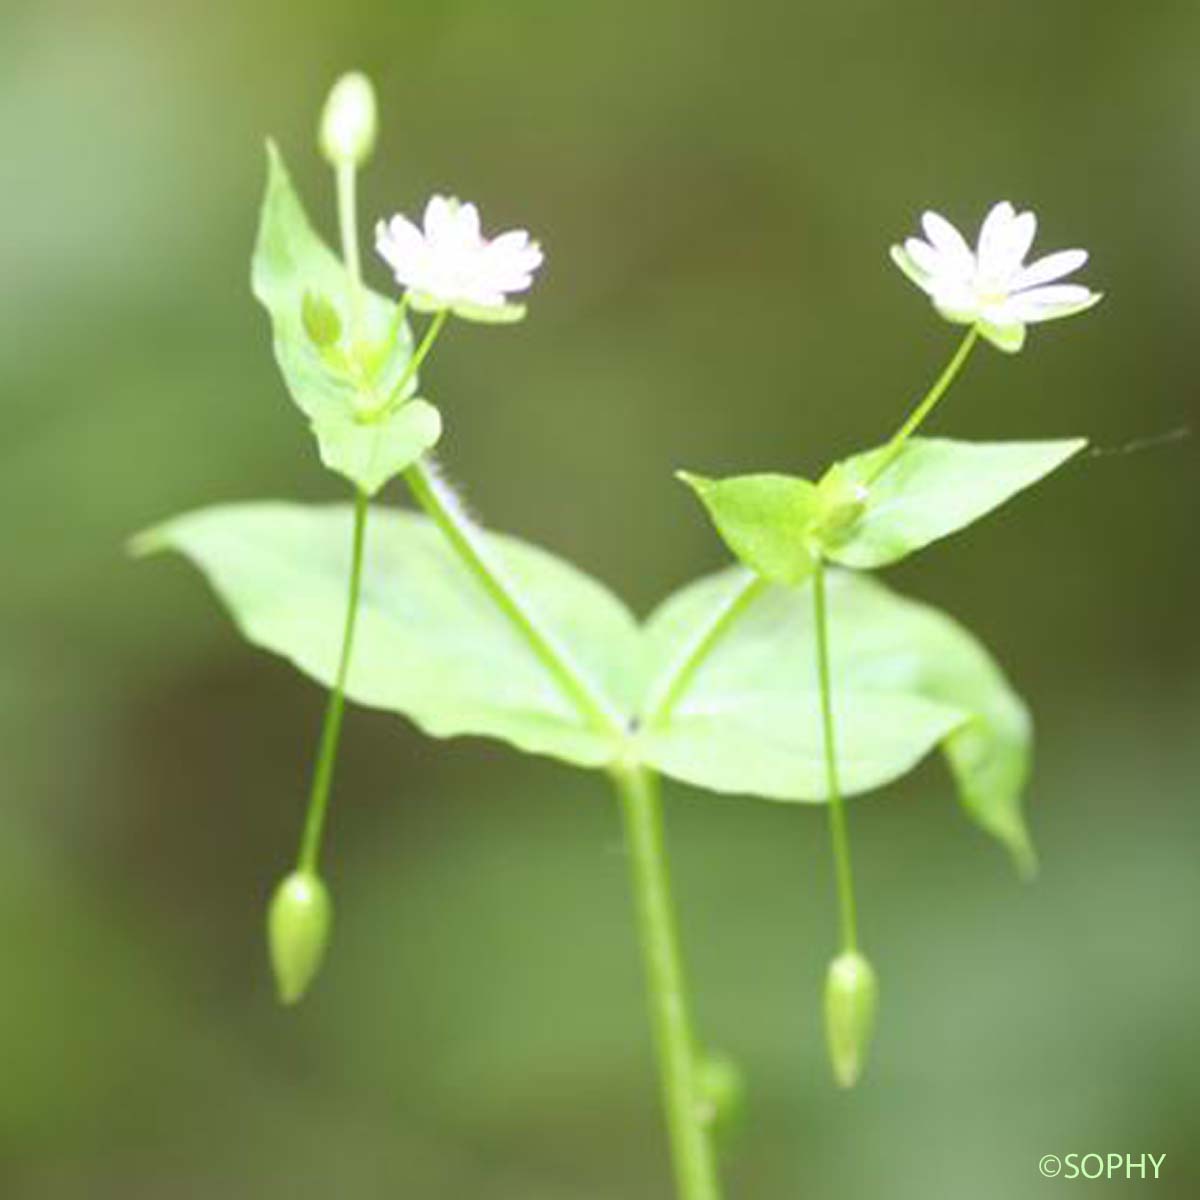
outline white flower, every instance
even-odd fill
[[[533,274],[545,258],[539,245],[523,230],[508,231],[488,240],[483,237],[477,206],[435,194],[424,209],[423,230],[399,214],[376,225],[376,249],[392,268],[397,282],[407,289],[413,306],[423,311],[454,310],[461,315],[477,319],[517,319],[524,309],[507,303],[507,294],[526,291],[532,284]]]
[[[1002,350],[1013,352],[1022,349],[1026,325],[1080,313],[1098,302],[1102,296],[1079,284],[1053,283],[1079,269],[1089,258],[1080,248],[1056,252],[1025,265],[1036,231],[1036,216],[1030,211],[1018,213],[1008,201],[997,203],[985,217],[974,252],[953,224],[935,212],[924,212],[921,223],[927,239],[910,238],[890,252],[899,269],[931,297],[936,310],[949,321],[977,326],[980,332]]]

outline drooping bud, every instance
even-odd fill
[[[298,870],[285,877],[278,886],[271,901],[268,918],[269,951],[280,1001],[286,1005],[293,1005],[301,999],[317,974],[328,944],[332,917],[332,907],[328,891],[320,878],[311,872]]]
[[[332,88],[323,110],[320,124],[319,137],[321,151],[333,166],[348,164],[358,166],[365,162],[373,150],[377,129],[377,106],[373,87],[369,79],[360,72],[351,72],[342,76]]]
[[[697,1069],[697,1090],[700,1098],[701,1118],[705,1124],[722,1134],[728,1134],[736,1128],[743,1114],[745,1099],[745,1085],[742,1071],[729,1056],[718,1053],[709,1053],[701,1056]]]
[[[845,952],[830,962],[825,989],[825,1012],[827,1041],[834,1077],[839,1086],[849,1089],[855,1085],[862,1072],[874,1026],[878,995],[877,977],[869,962],[857,952]]]

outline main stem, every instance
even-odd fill
[[[830,663],[825,564],[819,558],[813,577],[814,621],[828,797],[830,832],[835,867],[843,951],[857,951],[857,916],[846,814],[838,774]]]
[[[697,1060],[688,1011],[685,975],[671,896],[663,836],[661,803],[654,772],[631,764],[612,770],[622,805],[649,1000],[663,1083],[668,1131],[680,1200],[719,1200],[720,1194],[714,1158],[697,1093]],[[624,719],[602,696],[538,620],[492,560],[483,537],[460,510],[452,494],[421,459],[406,471],[405,479],[417,502],[437,525],[454,550],[589,725],[618,739],[626,734]]]
[[[352,655],[360,594],[368,503],[368,496],[359,489],[355,498],[352,551],[348,596],[340,656],[335,681],[327,703],[298,863],[299,870],[312,872],[316,870],[327,813],[345,704],[345,684]]]
[[[644,962],[678,1192],[686,1200],[719,1200],[720,1191],[712,1142],[701,1120],[697,1052],[692,1030],[679,940],[663,838],[663,813],[656,775],[644,768],[634,767],[613,771],[621,802]]]

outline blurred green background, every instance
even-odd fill
[[[1200,253],[1200,10],[1193,1],[1015,0],[1000,4],[647,0],[638,6],[545,0],[151,5],[143,0],[5,0],[0,13],[0,291],[0,542],[5,558],[0,686],[0,1194],[9,1199],[411,1197],[429,1200],[661,1200],[670,1190],[616,814],[602,781],[483,742],[429,743],[393,717],[350,713],[327,858],[340,920],[324,978],[299,1012],[274,1006],[262,944],[263,901],[294,851],[323,696],[315,686],[241,643],[197,576],[180,562],[128,562],[125,535],[175,511],[237,497],[339,498],[277,377],[246,280],[267,132],[280,138],[313,211],[330,231],[333,193],[312,142],[316,110],[336,73],[360,65],[378,80],[385,131],[363,190],[363,222],[445,189],[479,201],[491,228],[527,223],[549,250],[529,321],[517,330],[456,329],[425,376],[449,420],[444,463],[492,525],[546,544],[608,581],[640,611],[724,556],[672,469],[809,471],[886,434],[948,356],[956,338],[885,259],[927,205],[970,228],[1002,196],[1039,211],[1039,248],[1091,247],[1086,280],[1109,295],[1087,318],[1034,330],[1020,358],[979,351],[936,426],[966,437],[1089,435],[1106,447],[1194,422]],[[939,763],[852,809],[866,943],[884,981],[882,1024],[869,1076],[853,1096],[836,1094],[823,1059],[817,996],[834,937],[826,833],[819,812],[668,790],[670,833],[702,1030],[742,1062],[750,1080],[749,1116],[726,1161],[731,1198],[1003,1198],[1054,1193],[1036,1170],[1044,1153],[1165,1152],[1162,1181],[1107,1188],[1197,1195],[1200,698],[1195,440],[1144,453],[1086,459],[995,519],[889,575],[895,586],[949,608],[990,644],[1036,709],[1041,737],[1030,808],[1045,867],[1034,887],[1019,886],[1002,854],[959,814]]]

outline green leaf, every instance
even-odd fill
[[[811,574],[816,562],[809,548],[809,527],[819,508],[817,486],[808,480],[779,474],[757,474],[714,480],[681,471],[676,475],[693,490],[705,506],[715,526],[731,551],[744,564],[769,581],[786,584],[797,584]]]
[[[368,524],[362,607],[346,694],[359,703],[404,714],[432,736],[481,735],[590,768],[639,757],[671,776],[713,790],[792,801],[824,801],[827,795],[809,589],[763,583],[683,687],[668,714],[660,716],[662,700],[686,659],[754,576],[737,569],[697,581],[666,601],[640,632],[628,611],[599,584],[545,552],[503,535],[480,535],[491,561],[523,596],[553,640],[615,714],[627,714],[630,732],[598,731],[588,724],[430,521],[409,513],[374,509]],[[976,822],[1006,843],[1025,867],[1033,861],[1019,806],[1029,761],[1030,727],[1024,708],[982,646],[941,612],[900,598],[868,577],[833,570],[829,576],[829,609],[839,770],[846,795],[867,791],[903,775],[940,742],[947,755],[964,805]],[[138,551],[177,550],[204,572],[249,641],[284,657],[322,684],[332,683],[339,655],[352,538],[350,508],[258,503],[211,508],[172,520],[136,540]]]
[[[439,440],[442,428],[441,416],[437,409],[423,400],[415,399],[405,403],[380,420],[365,424],[352,416],[333,416],[313,421],[323,462],[332,469],[348,476],[369,494],[374,494]]]
[[[441,428],[426,410],[397,419],[405,405],[388,407],[389,400],[405,400],[416,393],[417,378],[407,380],[401,396],[392,397],[412,354],[412,334],[392,301],[364,287],[357,338],[350,278],[341,261],[313,230],[276,146],[268,144],[268,177],[252,265],[252,291],[270,314],[275,356],[293,401],[310,420],[324,464],[371,494],[437,441]]]
[[[834,570],[828,576],[830,635],[839,775],[846,795],[865,792],[904,774],[941,742],[969,816],[1008,846],[1023,867],[1033,859],[1019,808],[1030,754],[1030,728],[1023,706],[981,645],[940,611],[901,598],[870,577]],[[714,790],[791,801],[823,802],[827,793],[810,591],[777,586],[764,588],[719,639],[663,722],[645,724],[638,741],[646,760],[671,776]],[[689,654],[748,581],[745,572],[735,570],[702,579],[670,597],[651,617],[647,627],[650,658],[647,715]]]
[[[866,569],[888,565],[941,538],[963,529],[1057,468],[1087,445],[1084,438],[1036,442],[975,443],[940,439],[913,438],[876,481],[869,485],[860,517],[825,549],[828,558],[845,566]],[[836,467],[846,479],[866,483],[887,449],[882,447],[847,460]]]
[[[431,736],[481,735],[498,738],[528,752],[552,756],[581,766],[600,767],[620,756],[623,739],[590,728],[428,519],[408,513],[373,509],[367,527],[362,603],[346,695],[362,705],[402,713]],[[328,686],[335,676],[345,609],[352,521],[351,507],[256,503],[210,508],[172,520],[136,540],[138,551],[177,550],[203,571],[249,641],[293,662],[301,671]],[[621,712],[633,712],[640,689],[639,633],[626,608],[596,582],[551,555],[512,538],[490,535],[487,542],[496,560],[590,681]]]

